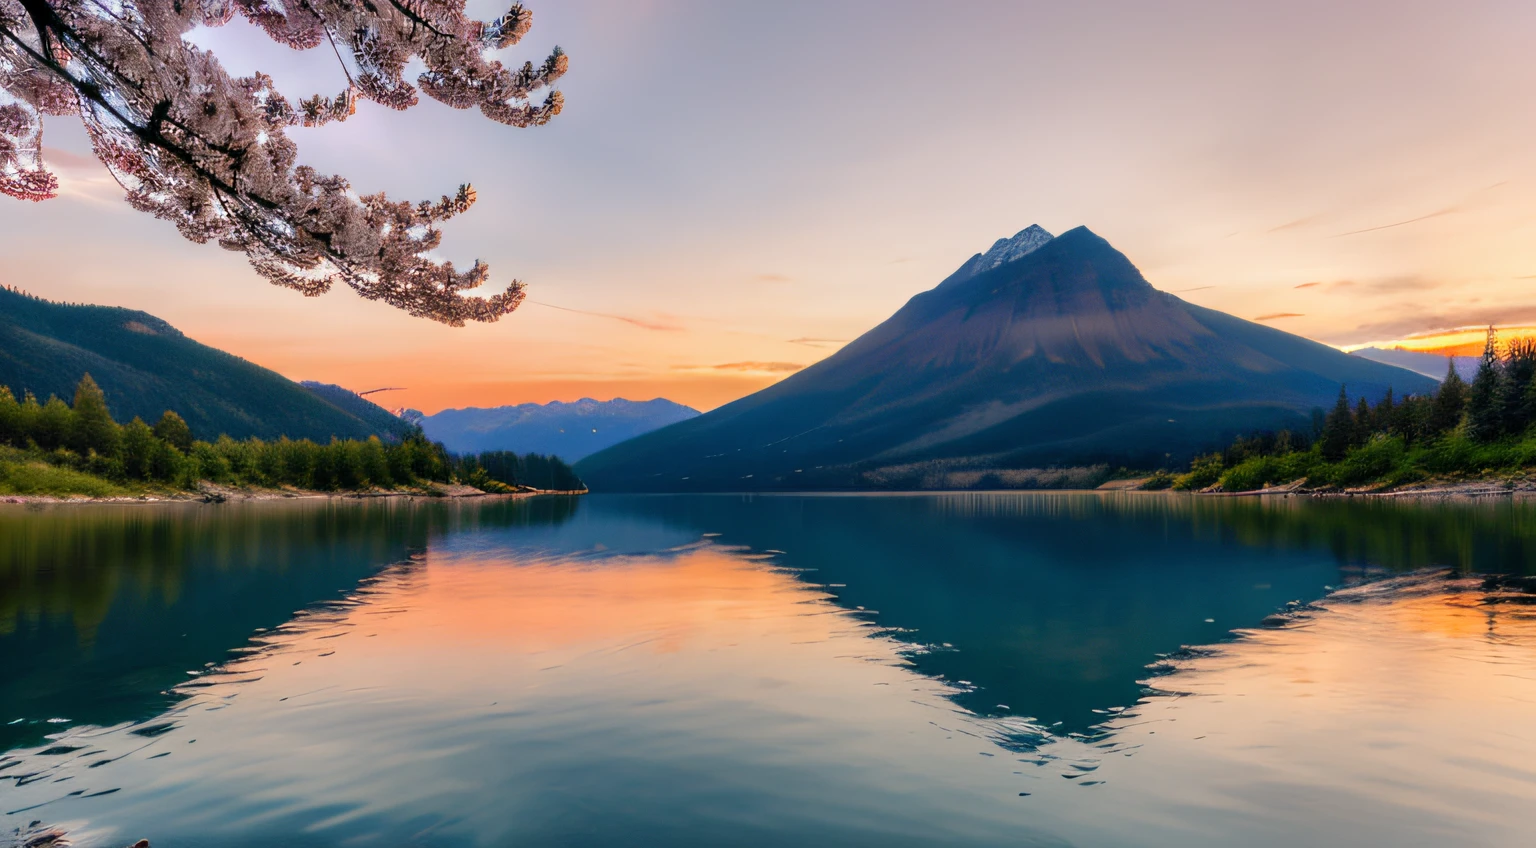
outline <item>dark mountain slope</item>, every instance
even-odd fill
[[[1128,259],[1084,227],[1032,247],[1017,241],[1040,241],[1033,227],[979,255],[933,290],[917,295],[896,314],[831,357],[769,388],[699,417],[615,446],[580,462],[579,472],[594,490],[714,490],[867,486],[902,477],[890,469],[936,461],[977,468],[1018,468],[1103,462],[1151,468],[1181,459],[1241,432],[1270,427],[1307,428],[1310,409],[1332,404],[1342,382],[1354,393],[1375,397],[1391,385],[1399,394],[1432,391],[1435,382],[1415,373],[1355,357],[1302,338],[1193,305],[1151,287]]]
[[[389,434],[398,437],[402,437],[415,429],[415,425],[407,422],[371,400],[339,385],[307,380],[303,380],[299,385],[344,412],[358,419],[379,435]]]
[[[333,436],[365,438],[372,434],[387,435],[377,421],[365,421],[277,373],[189,339],[167,323],[147,313],[124,308],[56,303],[0,288],[0,385],[9,386],[18,397],[26,390],[45,400],[51,394],[70,400],[81,376],[88,371],[103,389],[115,417],[124,422],[137,415],[152,423],[168,408],[184,416],[197,438],[212,439],[224,433],[237,438],[286,436],[327,441]]]

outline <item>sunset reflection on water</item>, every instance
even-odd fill
[[[1433,567],[1392,574],[1370,551],[1395,549],[1381,526],[1409,526],[1423,512],[1395,512],[1353,537],[1338,512],[1210,501],[1002,495],[958,498],[600,499],[538,515],[525,506],[339,506],[176,513],[112,513],[97,531],[77,512],[0,559],[16,614],[2,641],[26,722],[9,730],[48,737],[0,754],[0,834],[61,827],[77,845],[308,845],[698,844],[1216,846],[1524,844],[1523,809],[1536,800],[1536,619],[1527,594]],[[222,648],[224,659],[193,663],[177,646],[280,607],[302,574],[314,600]],[[1508,504],[1487,512],[1448,514],[1458,532],[1479,532],[1476,551],[1524,551],[1528,521]],[[125,563],[67,555],[88,530],[94,551],[114,552],[113,534],[174,541],[172,558],[147,542]],[[108,697],[162,673],[163,655],[182,662],[159,706],[143,692],[112,715]],[[79,596],[91,630],[70,623],[71,596]],[[32,646],[63,665],[32,664],[18,646]],[[1316,594],[1288,607],[1278,600],[1313,585]]]

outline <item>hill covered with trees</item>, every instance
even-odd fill
[[[1527,472],[1536,466],[1536,340],[1516,339],[1501,350],[1492,328],[1472,382],[1464,381],[1453,363],[1436,391],[1396,398],[1389,392],[1374,404],[1359,396],[1352,404],[1347,388],[1341,388],[1331,412],[1316,411],[1310,432],[1261,432],[1238,439],[1221,452],[1197,457],[1184,474],[1158,473],[1143,488],[1212,489],[1234,493],[1299,483],[1308,489],[1404,486],[1430,480],[1483,479]]]
[[[113,409],[126,419],[157,420],[164,410],[176,409],[197,438],[212,441],[224,434],[233,438],[364,439],[375,435],[388,440],[400,440],[413,428],[355,394],[350,407],[248,361],[189,339],[168,323],[145,312],[116,307],[57,303],[0,287],[0,385],[8,386],[19,400],[28,391],[44,402],[51,396],[73,398],[76,382],[89,371]]]
[[[333,438],[325,444],[306,439],[233,439],[226,435],[211,442],[196,439],[183,417],[166,409],[152,426],[136,415],[126,425],[115,421],[103,391],[88,373],[76,386],[71,404],[55,396],[42,404],[30,392],[19,399],[7,388],[0,385],[0,494],[111,496],[151,490],[194,490],[203,483],[326,491],[381,491],[427,488],[433,483],[463,483],[494,494],[526,488],[565,491],[585,489],[570,467],[555,457],[504,453],[458,456],[414,431],[397,440]]]

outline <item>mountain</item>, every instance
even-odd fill
[[[125,422],[136,415],[152,423],[168,408],[185,418],[197,438],[212,439],[224,433],[236,438],[286,436],[327,441],[333,436],[361,438],[403,434],[409,427],[386,413],[381,417],[343,408],[273,371],[189,339],[168,323],[145,312],[113,307],[56,303],[0,287],[0,385],[7,386],[19,397],[28,390],[42,400],[53,394],[69,401],[81,376],[88,371],[104,391],[115,418]]]
[[[1356,396],[1431,391],[1436,382],[1419,374],[1346,354],[1328,346],[1191,304],[1153,288],[1127,258],[1085,227],[1049,240],[1033,227],[972,258],[934,289],[914,297],[896,314],[828,358],[766,389],[700,416],[607,449],[580,462],[577,470],[593,490],[715,490],[919,486],[931,469],[1021,469],[1106,464],[1143,468],[1170,466],[1243,432],[1284,427],[1310,431],[1310,410],[1333,405],[1342,383]]]
[[[402,436],[413,430],[416,425],[402,419],[391,411],[356,393],[339,385],[306,380],[298,382],[301,386],[346,413],[360,420],[375,432],[382,434],[387,433],[397,437]]]
[[[404,416],[414,413],[428,438],[442,442],[451,452],[468,453],[496,450],[553,454],[570,463],[625,440],[699,415],[698,411],[662,398],[637,402],[619,398],[605,402],[584,398],[572,403],[525,404],[492,408],[448,409],[426,417],[413,410],[404,410]]]
[[[1448,357],[1442,355],[1396,348],[1385,349],[1374,347],[1368,347],[1352,351],[1353,355],[1410,370],[1433,378],[1438,381],[1446,378],[1448,358],[1454,360],[1456,371],[1461,378],[1469,382],[1474,378],[1479,365],[1479,357],[1469,356]]]

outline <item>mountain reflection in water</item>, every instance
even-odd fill
[[[1478,580],[1414,574],[1362,584],[1254,628],[1290,601],[1315,602],[1330,587],[1406,569],[1523,571],[1536,524],[1525,503],[1410,504],[1084,495],[603,497],[471,504],[383,502],[0,510],[0,702],[10,754],[0,754],[0,834],[25,831],[34,820],[67,830],[77,845],[112,845],[148,835],[156,844],[729,844],[926,845],[1521,844],[1517,808],[1536,799],[1536,736],[1523,727],[1536,693],[1536,635],[1522,603],[1490,603]]]

